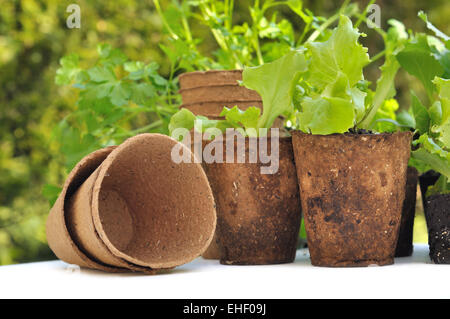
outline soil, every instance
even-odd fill
[[[437,264],[450,264],[450,194],[440,194],[438,195],[433,195],[426,198],[426,207],[425,214],[427,223],[429,238],[430,258]]]
[[[370,130],[363,129],[357,128],[359,129],[350,128],[349,131],[350,134],[375,134],[374,132]]]

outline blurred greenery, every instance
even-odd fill
[[[170,71],[170,62],[158,45],[163,44],[169,45],[162,23],[152,1],[124,0],[107,1],[67,0],[0,0],[0,209],[0,265],[49,259],[54,258],[46,243],[45,234],[45,220],[49,210],[49,204],[42,194],[44,184],[61,185],[67,173],[65,161],[60,151],[60,145],[52,137],[52,128],[74,110],[77,93],[69,87],[56,85],[54,79],[61,57],[71,53],[77,53],[84,68],[94,65],[97,58],[97,44],[106,43],[121,50],[131,59],[149,63],[154,61],[160,64],[162,74],[168,79]],[[414,1],[386,1],[377,1],[381,8],[382,27],[386,27],[388,19],[395,18],[416,31],[424,30],[425,26],[417,17],[417,11],[422,10],[428,13],[428,18],[439,28],[448,34],[450,30],[447,19],[450,14],[450,3],[446,0]],[[402,71],[397,77],[398,97],[400,108],[406,108],[409,104],[409,91],[412,87],[419,95],[426,96],[420,84]],[[316,14],[329,17],[340,7],[343,1],[312,0],[304,2],[304,6]],[[204,40],[198,46],[204,52],[213,52],[218,46],[205,26],[194,24],[192,30]],[[81,6],[81,29],[70,29],[66,28],[67,6],[75,2]],[[378,38],[373,30],[361,25],[361,30],[369,35],[363,41],[371,54],[382,50],[382,40]],[[236,1],[234,18],[238,22],[249,21],[248,5],[254,1]],[[300,19],[286,7],[279,7],[279,19],[285,18],[292,22],[296,33],[301,32],[303,25]],[[419,214],[416,226],[415,240],[425,242],[423,215]],[[366,72],[369,79],[378,76],[376,68],[383,62],[379,61]],[[169,1],[160,0],[161,7],[166,8]],[[362,8],[369,1],[356,1]],[[130,129],[134,129],[132,122]]]

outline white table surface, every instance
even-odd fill
[[[261,266],[229,266],[221,265],[216,261],[206,260],[199,258],[188,264],[179,267],[166,274],[151,276],[136,274],[111,274],[98,271],[77,268],[60,261],[53,261],[4,266],[0,267],[0,298],[450,298],[450,265],[434,265],[428,258],[428,245],[416,245],[413,257],[396,258],[394,265],[380,267],[374,266],[363,268],[324,268],[311,266],[307,250],[298,250],[295,262],[290,264]]]

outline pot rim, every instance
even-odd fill
[[[225,88],[229,88],[227,87],[234,88],[241,88],[250,91],[256,92],[256,91],[249,89],[244,86],[238,83],[234,84],[223,84],[205,85],[188,88],[180,89],[179,88],[178,93],[182,94],[183,92],[199,90],[199,89],[203,89],[220,88],[218,87]]]
[[[350,138],[363,137],[375,137],[382,136],[403,135],[411,135],[412,137],[412,132],[408,131],[386,132],[361,133],[353,133],[349,132],[343,133],[335,133],[326,135],[316,134],[306,133],[300,130],[294,130],[290,131],[292,136],[313,136],[317,138],[326,138],[330,137],[337,138],[346,137]]]
[[[168,269],[182,265],[191,261],[202,254],[209,246],[212,241],[217,221],[217,217],[215,208],[213,209],[214,216],[213,227],[209,230],[208,239],[198,253],[191,253],[190,256],[175,260],[167,261],[153,261],[149,262],[144,260],[139,256],[131,256],[128,251],[117,248],[115,244],[110,240],[101,220],[99,210],[99,198],[105,176],[108,176],[109,170],[116,158],[120,154],[127,151],[130,146],[138,140],[142,140],[150,137],[167,139],[167,142],[174,143],[178,143],[176,140],[166,135],[155,133],[143,133],[130,138],[115,148],[108,156],[108,161],[103,162],[99,170],[98,175],[93,187],[92,204],[92,216],[96,231],[100,238],[106,245],[113,255],[135,265],[152,269]],[[200,164],[194,163],[198,172],[202,180],[207,182],[207,189],[209,194],[214,198],[206,175]],[[215,200],[213,198],[213,206],[215,207]],[[183,144],[182,148],[187,148]],[[192,158],[195,155],[191,154]]]
[[[213,70],[199,71],[185,72],[179,75],[179,79],[186,77],[188,77],[194,75],[210,74],[219,73],[242,73],[243,71],[243,69],[239,69],[227,70],[222,69],[218,70]]]

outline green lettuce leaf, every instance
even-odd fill
[[[413,39],[406,43],[404,49],[397,54],[397,59],[402,67],[404,69],[410,74],[418,78],[424,86],[431,100],[434,91],[434,87],[432,81],[436,76],[440,76],[445,72],[443,67],[432,53],[432,49],[428,43],[427,36],[424,34],[417,34]]]
[[[328,97],[325,96],[312,99],[306,97],[302,104],[302,111],[299,115],[299,119],[300,129],[305,132],[316,134],[324,135],[336,133],[343,133],[345,132],[354,125],[354,107],[350,100],[337,97]]]
[[[288,115],[294,111],[293,101],[293,96],[295,91],[295,87],[302,72],[306,72],[307,64],[303,51],[292,51],[281,58],[270,63],[266,63],[260,66],[255,67],[245,68],[243,72],[243,84],[248,88],[257,91],[261,97],[263,102],[263,112],[258,121],[258,128],[270,128],[277,117],[283,114]]]
[[[433,81],[437,88],[438,93],[440,98],[441,112],[441,121],[440,125],[433,126],[433,131],[440,134],[439,141],[443,143],[445,147],[450,148],[450,79],[445,79],[436,77]]]
[[[333,32],[328,40],[324,42],[314,42],[307,44],[307,48],[311,51],[311,61],[308,81],[318,88],[323,88],[335,80],[340,71],[347,76],[350,86],[354,86],[357,82],[363,79],[363,67],[369,63],[369,57],[367,53],[367,49],[357,42],[360,34],[357,30],[353,28],[351,20],[348,17],[341,15],[338,27]]]
[[[414,93],[415,92],[411,92],[412,110],[415,122],[415,127],[419,132],[421,134],[427,133],[429,129],[430,123],[430,117],[427,108],[421,103],[419,99]]]

